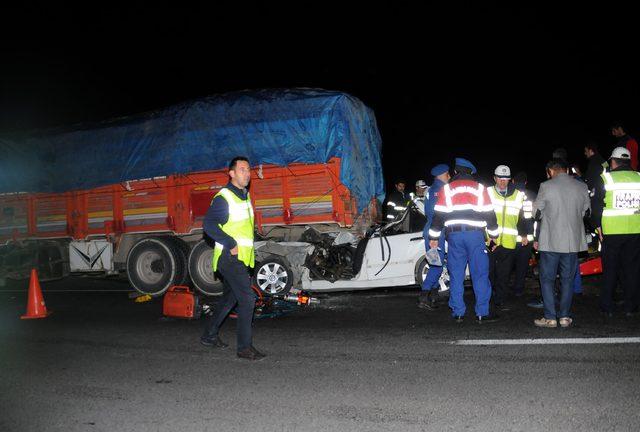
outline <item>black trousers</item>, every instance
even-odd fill
[[[613,293],[619,279],[624,295],[624,312],[632,312],[637,308],[640,302],[640,291],[638,285],[640,281],[640,234],[619,234],[617,235],[605,235],[602,244],[603,281],[600,294],[600,306],[603,312],[613,312]]]
[[[237,305],[237,351],[241,351],[252,346],[252,323],[255,304],[255,295],[251,288],[251,282],[248,268],[234,256],[230,255],[229,251],[224,249],[218,263],[218,271],[222,276],[224,288],[223,295],[218,302],[213,315],[205,325],[203,339],[213,339],[217,337],[222,324],[232,309]]]
[[[498,305],[502,304],[506,299],[508,294],[508,287],[509,277],[514,264],[516,253],[516,249],[507,249],[499,245],[489,256],[489,276],[492,288],[492,302]]]
[[[533,241],[530,241],[525,247],[520,244],[516,245],[515,267],[515,271],[514,292],[521,295],[524,291],[525,285],[525,281],[529,266],[529,261],[531,257]]]

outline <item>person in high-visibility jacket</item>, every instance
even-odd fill
[[[223,279],[224,290],[213,315],[207,323],[201,339],[202,345],[225,349],[228,345],[219,338],[220,327],[231,310],[237,305],[237,357],[250,360],[259,360],[266,356],[252,346],[252,325],[255,302],[255,297],[251,287],[251,280],[248,268],[254,267],[255,258],[254,249],[254,213],[249,193],[247,189],[251,176],[250,166],[247,158],[240,156],[233,159],[229,165],[229,183],[216,194],[202,224],[205,234],[215,241],[212,257],[212,269],[219,272]]]
[[[488,256],[485,243],[485,234],[494,239],[499,235],[495,214],[485,186],[478,182],[473,176],[476,171],[475,167],[468,159],[456,158],[454,171],[455,175],[450,183],[444,185],[435,206],[433,222],[428,232],[431,248],[438,248],[440,236],[445,235],[448,246],[447,268],[450,275],[450,295],[449,304],[455,322],[462,322],[467,308],[463,299],[465,270],[468,263],[476,298],[475,309],[476,320],[481,323],[493,321],[498,317],[490,311],[491,286],[488,278],[489,268]]]
[[[610,317],[614,312],[612,296],[619,279],[624,292],[624,313],[630,316],[638,311],[640,299],[640,273],[640,173],[632,170],[630,165],[631,153],[626,147],[618,147],[613,150],[610,160],[611,171],[602,173],[600,185],[596,186],[592,222],[596,227],[602,243],[603,282],[601,286],[600,303],[601,312]]]
[[[385,207],[385,216],[386,222],[391,222],[395,220],[397,216],[401,215],[406,211],[408,203],[410,199],[409,195],[405,191],[406,182],[402,179],[397,179],[394,185],[395,189],[388,195]]]
[[[507,298],[509,277],[515,261],[516,253],[516,246],[520,244],[526,247],[533,232],[527,232],[526,228],[524,210],[525,193],[517,189],[511,181],[511,172],[509,167],[505,165],[499,165],[494,172],[495,185],[487,189],[495,212],[498,225],[499,234],[495,242],[490,242],[490,269],[489,273],[492,286],[493,304],[499,308],[505,308],[504,302]]]

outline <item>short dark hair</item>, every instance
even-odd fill
[[[622,128],[624,131],[625,129],[623,122],[619,120],[618,120],[611,122],[610,129]]]
[[[396,185],[397,185],[401,183],[406,185],[408,183],[404,180],[406,179],[399,178],[401,179],[396,179],[395,183],[393,184]]]
[[[599,147],[596,141],[588,141],[584,146],[585,148],[590,150],[594,152],[595,153],[599,153]]]
[[[566,149],[561,147],[559,148],[557,148],[553,151],[552,156],[555,159],[562,159],[566,161],[568,157],[568,154]]]
[[[526,183],[527,181],[527,175],[524,171],[520,171],[514,175],[513,179],[515,183]]]
[[[247,157],[241,156],[237,156],[233,158],[229,164],[229,168],[228,169],[229,171],[234,170],[238,161],[244,161],[248,163],[249,163],[249,161]]]
[[[629,160],[631,159],[615,158],[609,158],[613,161],[617,161],[615,162],[620,166],[629,166],[631,161]]]
[[[468,174],[470,175],[473,171],[472,168],[465,166],[456,165],[453,169],[459,173]]]
[[[555,158],[546,163],[546,169],[551,170],[565,170],[565,172],[567,168],[567,164],[565,160],[557,158]]]

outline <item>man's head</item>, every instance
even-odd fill
[[[566,149],[561,147],[556,149],[555,149],[552,154],[552,158],[555,159],[567,160],[568,158],[568,154]]]
[[[238,156],[233,158],[229,165],[229,176],[233,185],[241,189],[246,188],[249,184],[251,178],[251,174],[249,162],[247,158],[242,156]]]
[[[617,121],[617,122],[612,123],[610,130],[612,135],[617,138],[625,137],[626,133],[623,125],[621,122]]]
[[[398,179],[397,181],[396,179],[395,185],[396,189],[400,192],[404,192],[406,186],[406,182],[402,179]]]
[[[449,166],[445,164],[438,164],[431,169],[430,174],[435,177],[434,178],[439,180],[447,184],[450,178],[449,170]]]
[[[517,173],[516,173],[514,177],[513,176],[513,181],[515,184],[522,185],[526,185],[527,183],[527,176],[525,172],[521,171]]]
[[[418,180],[415,185],[415,192],[417,196],[422,197],[424,196],[427,185],[425,181],[423,180]]]
[[[589,141],[584,147],[584,154],[587,159],[591,158],[599,152],[597,143],[593,141]]]
[[[502,191],[506,190],[511,179],[511,172],[509,167],[505,165],[499,165],[494,171],[494,180],[496,184],[497,189],[502,190]]]
[[[476,173],[477,171],[476,167],[468,160],[463,158],[455,158],[455,166],[454,171],[458,173],[471,175]]]
[[[567,165],[565,160],[559,159],[553,159],[546,164],[546,172],[548,178],[552,178],[560,174],[567,174]]]
[[[613,170],[621,166],[630,166],[630,154],[629,150],[624,147],[616,147],[613,151],[610,158],[610,165]]]

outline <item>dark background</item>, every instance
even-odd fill
[[[216,93],[244,89],[272,87],[316,87],[347,92],[359,98],[375,111],[383,142],[383,171],[389,187],[397,176],[404,176],[411,185],[420,177],[431,183],[428,172],[433,165],[461,156],[472,160],[487,180],[497,164],[509,164],[513,171],[526,170],[535,184],[544,179],[544,166],[554,148],[564,146],[572,159],[586,165],[581,151],[586,140],[596,140],[607,157],[616,141],[607,134],[612,120],[623,120],[632,136],[640,127],[638,100],[638,23],[631,11],[613,3],[598,7],[500,7],[487,3],[477,6],[404,6],[393,3],[352,5],[345,3],[298,3],[276,8],[270,3],[235,2],[233,7],[186,5],[182,7],[90,4],[63,10],[55,6],[30,6],[3,11],[0,78],[0,135],[15,136],[27,131],[125,116]]]

